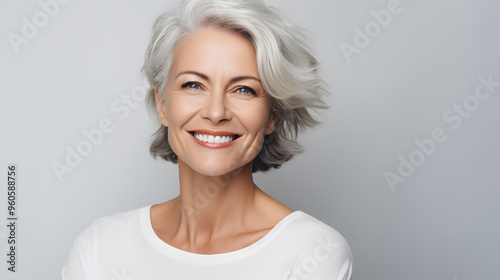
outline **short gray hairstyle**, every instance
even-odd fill
[[[181,0],[176,9],[160,15],[154,24],[151,40],[147,49],[143,70],[151,86],[148,93],[147,101],[150,109],[155,111],[156,105],[154,90],[157,88],[161,98],[165,91],[168,75],[173,58],[174,48],[180,39],[201,29],[210,27],[240,34],[249,40],[255,48],[259,75],[266,93],[271,97],[272,111],[278,118],[274,132],[265,136],[263,146],[253,162],[253,172],[277,168],[303,150],[297,142],[297,133],[305,128],[314,126],[319,123],[312,114],[314,110],[327,108],[321,97],[329,92],[326,84],[317,73],[318,61],[312,54],[304,30],[292,24],[284,13],[261,0]],[[159,130],[154,134],[150,149],[152,156],[177,163],[178,159],[168,142],[168,127],[161,126]]]

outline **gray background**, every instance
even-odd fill
[[[401,12],[392,16],[390,22],[375,32],[369,43],[347,59],[340,47],[342,42],[355,46],[355,28],[375,27],[372,12],[388,8],[389,0],[276,1],[274,5],[285,10],[293,21],[309,29],[322,65],[322,73],[334,94],[328,98],[331,109],[323,115],[323,124],[299,137],[307,151],[278,170],[255,176],[260,187],[291,207],[308,213],[331,225],[346,237],[354,254],[354,279],[407,280],[499,279],[500,242],[499,199],[500,86],[486,99],[473,103],[479,76],[500,81],[499,2],[491,0],[400,1]],[[19,45],[17,54],[8,38],[10,32],[22,34],[23,16],[33,23],[33,15],[43,11],[38,1],[5,1],[0,1],[0,70],[0,160],[1,180],[6,181],[7,165],[14,162],[18,167],[18,273],[9,273],[5,261],[0,264],[0,279],[58,279],[72,241],[90,222],[99,217],[167,200],[178,194],[176,165],[151,159],[148,153],[149,136],[156,128],[143,103],[127,105],[129,115],[115,110],[124,106],[121,96],[129,96],[142,84],[140,71],[153,20],[174,1],[70,1],[59,8],[27,43]],[[64,163],[68,147],[74,149],[86,138],[81,131],[96,129],[102,119],[109,119],[115,128],[74,168],[59,181],[52,168],[54,162]],[[397,175],[401,157],[408,160],[411,154],[419,161],[412,174],[391,188],[384,175],[387,171]],[[433,129],[441,128],[447,140],[421,159],[415,141],[430,138]],[[0,261],[7,251],[6,206],[6,187],[0,191]],[[453,123],[442,115],[465,101],[470,111],[455,130],[456,113]]]

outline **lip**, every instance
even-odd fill
[[[198,130],[188,131],[194,141],[200,145],[204,147],[211,148],[224,148],[228,147],[232,145],[239,139],[240,135],[236,133],[224,131],[218,131],[203,129]],[[203,134],[217,136],[231,136],[236,135],[236,139],[226,143],[209,143],[202,141],[201,141],[195,137],[194,136],[195,132],[197,134]]]

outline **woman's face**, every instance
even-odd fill
[[[157,99],[157,108],[162,124],[168,127],[168,141],[179,159],[199,173],[210,176],[224,175],[251,162],[257,155],[262,147],[264,136],[274,131],[275,121],[271,113],[271,101],[264,91],[258,72],[255,50],[250,42],[240,35],[214,29],[204,29],[180,40],[175,49],[173,62],[169,73],[164,101]]]

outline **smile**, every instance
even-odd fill
[[[218,136],[203,134],[194,133],[194,137],[199,140],[208,143],[227,143],[233,141],[236,137],[236,135],[228,136]]]
[[[203,146],[211,148],[222,148],[231,145],[234,141],[240,137],[240,135],[228,132],[215,131],[205,130],[190,131],[190,133],[197,142]]]

